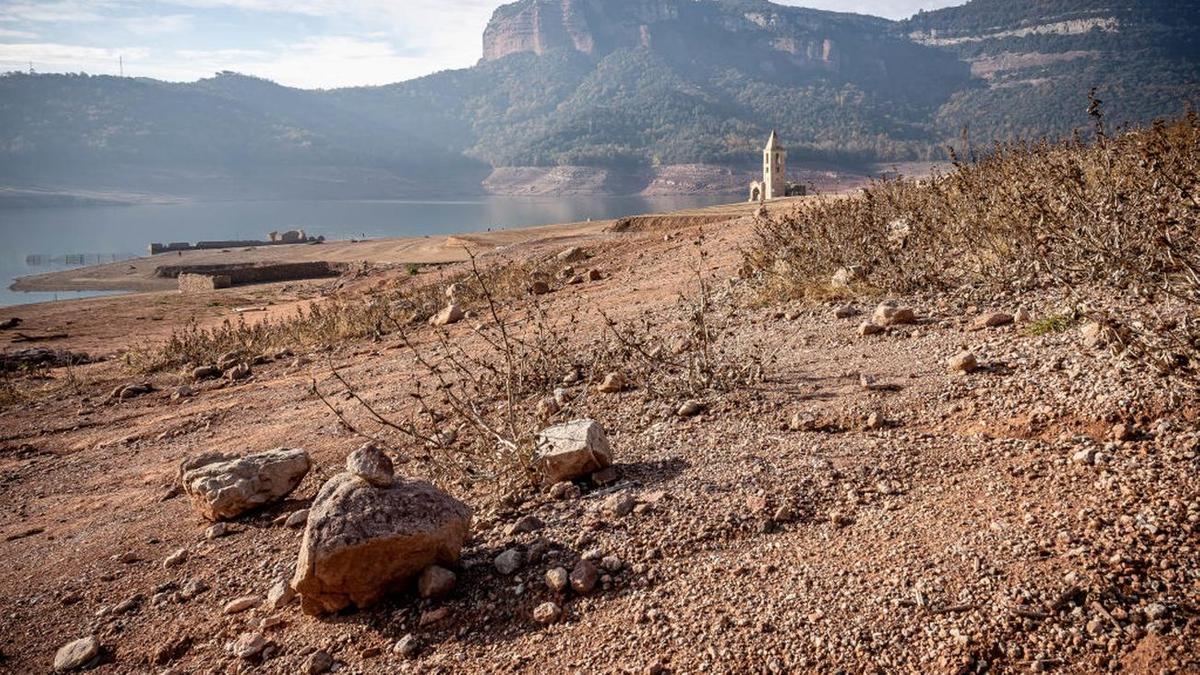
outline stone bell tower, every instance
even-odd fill
[[[787,151],[779,142],[776,132],[773,130],[764,151],[763,176],[762,186],[764,199],[769,200],[786,197],[787,193],[786,165]]]

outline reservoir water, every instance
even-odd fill
[[[0,306],[95,296],[105,293],[20,293],[8,289],[17,277],[147,255],[150,242],[246,239],[263,239],[272,230],[304,229],[310,235],[334,239],[437,235],[611,218],[700,207],[736,200],[729,195],[649,198],[631,197],[484,198],[450,202],[380,201],[201,202],[163,205],[62,207],[0,210]]]

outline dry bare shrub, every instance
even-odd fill
[[[682,296],[675,312],[660,314],[661,322],[644,314],[636,321],[621,323],[601,314],[604,323],[587,322],[587,308],[560,301],[552,318],[533,294],[513,295],[516,286],[503,287],[507,298],[492,290],[494,279],[509,280],[511,275],[492,276],[473,268],[472,278],[458,281],[482,301],[468,331],[439,328],[418,331],[399,322],[393,327],[417,365],[418,376],[411,379],[404,394],[410,404],[400,412],[381,412],[393,395],[370,401],[356,385],[331,368],[337,391],[323,391],[315,380],[312,389],[348,429],[393,448],[407,448],[405,458],[420,457],[436,481],[477,488],[498,497],[526,490],[542,481],[534,463],[537,433],[553,422],[596,415],[595,386],[610,372],[620,372],[654,398],[677,400],[762,376],[759,358],[742,361],[720,347],[717,333],[728,327],[715,318],[702,256],[697,263],[697,297]],[[666,335],[674,335],[676,349],[670,349]]]
[[[767,297],[813,297],[840,267],[860,266],[865,274],[862,291],[885,288],[892,292],[946,291],[970,287],[1024,291],[1048,286],[1106,288],[1147,298],[1174,298],[1193,306],[1200,305],[1200,119],[1196,114],[1111,136],[1106,131],[1099,102],[1094,99],[1090,111],[1096,126],[1095,140],[1043,141],[1000,144],[979,161],[955,163],[954,171],[919,181],[900,179],[875,183],[858,198],[816,202],[785,216],[761,220],[746,261]],[[1195,329],[1187,320],[1169,331],[1133,331],[1126,342],[1135,357],[1168,372],[1194,364],[1200,355]],[[1118,319],[1098,314],[1091,319],[1113,323]]]

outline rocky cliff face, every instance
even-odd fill
[[[882,71],[887,56],[880,53],[880,40],[863,40],[856,32],[880,36],[891,28],[887,20],[786,7],[759,0],[521,0],[498,8],[484,34],[484,61],[495,61],[517,53],[545,54],[563,49],[599,57],[620,48],[639,47],[686,54],[688,60],[707,56],[695,54],[698,46],[716,53],[730,52],[761,63],[784,57],[787,65],[837,70],[844,60],[871,62],[871,70]]]
[[[541,55],[556,49],[570,49],[587,54],[604,53],[623,46],[649,45],[652,24],[679,19],[681,0],[523,0],[498,8],[484,33],[483,61],[497,60],[514,53],[531,52]]]

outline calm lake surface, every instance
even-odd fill
[[[652,198],[630,197],[524,198],[494,198],[449,202],[393,201],[365,201],[209,202],[165,205],[0,209],[0,306],[105,295],[101,293],[18,293],[7,287],[18,277],[146,255],[150,242],[246,239],[263,239],[272,230],[304,229],[310,235],[335,239],[435,235],[610,218],[699,207],[734,201],[736,197],[726,195]]]

